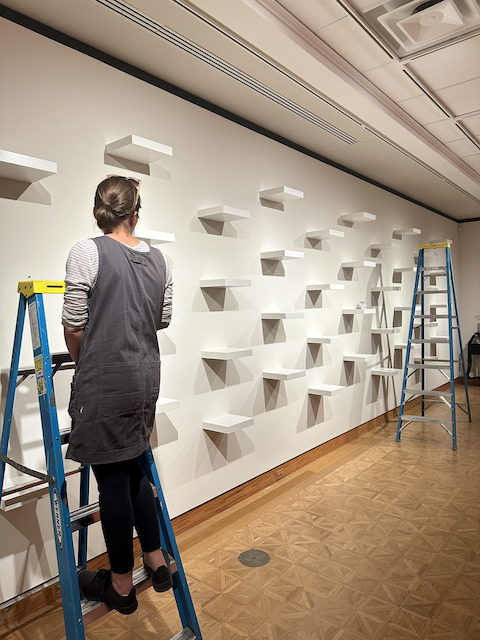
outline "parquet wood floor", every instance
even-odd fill
[[[451,451],[451,439],[438,424],[411,425],[404,430],[401,443],[395,443],[396,421],[363,436],[196,528],[180,535],[178,541],[204,640],[413,640],[419,638],[454,640],[480,639],[480,388],[471,388],[472,424],[460,410],[457,421],[458,451]],[[181,629],[172,595],[147,591],[139,596],[140,607],[132,617],[111,613],[87,628],[87,640],[168,640]],[[22,630],[0,627],[0,640],[60,640],[63,634],[55,613],[48,625],[26,624]],[[247,568],[237,560],[240,553],[251,548],[265,550],[272,558],[265,567]],[[436,405],[428,413],[443,415],[447,409]]]

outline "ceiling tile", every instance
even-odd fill
[[[403,100],[420,95],[422,95],[422,91],[415,82],[413,82],[400,65],[396,61],[392,61],[386,64],[364,72],[364,75],[384,93],[395,101]]]
[[[293,15],[312,31],[316,34],[322,28],[343,18],[348,15],[344,9],[334,0],[302,0],[302,3],[297,0],[277,0],[277,3],[284,7],[287,11]]]
[[[474,154],[474,155],[463,158],[463,161],[470,165],[471,167],[475,169],[480,170],[480,153],[476,154]]]
[[[472,80],[443,89],[437,91],[436,93],[440,100],[453,114],[457,116],[477,110],[479,106],[480,98],[480,77]]]
[[[466,118],[461,118],[461,122],[471,134],[476,136],[480,134],[480,114]]]
[[[444,143],[451,142],[463,139],[464,135],[462,132],[452,119],[447,118],[437,122],[430,123],[425,125],[425,128],[431,132],[437,139]]]
[[[470,80],[480,76],[480,34],[461,42],[456,43],[418,58],[408,63],[408,67],[416,73],[431,90],[437,90]]]
[[[421,96],[412,98],[398,102],[399,106],[412,116],[421,124],[426,124],[436,122],[445,118],[445,114],[426,94]]]
[[[446,144],[455,154],[462,158],[476,154],[479,150],[477,146],[467,138],[451,142]]]
[[[391,61],[391,57],[350,17],[346,17],[320,30],[318,34],[320,38],[335,50],[340,55],[357,69],[362,72],[379,66]]]

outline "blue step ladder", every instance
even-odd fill
[[[61,446],[68,442],[70,429],[59,430],[53,382],[53,375],[59,370],[75,367],[68,353],[50,354],[43,297],[44,293],[64,293],[64,282],[36,281],[25,281],[18,284],[20,296],[0,446],[0,496],[4,496],[3,491],[6,463],[23,473],[33,477],[37,485],[48,483],[54,531],[66,636],[67,640],[85,640],[85,627],[109,611],[105,604],[81,599],[76,572],[87,566],[87,526],[99,521],[99,504],[88,505],[90,469],[88,465],[80,467],[80,483],[79,510],[69,512],[66,481]],[[27,468],[7,456],[16,388],[32,373],[36,377],[46,462],[46,473]],[[156,500],[162,546],[170,555],[173,583],[173,590],[183,630],[170,640],[201,640],[202,638],[162,490],[152,451],[150,447],[142,456],[142,464],[156,494]],[[31,331],[34,360],[34,368],[19,371],[19,362],[27,305]],[[151,580],[143,566],[134,572],[133,578],[138,594],[151,585]],[[0,605],[1,610],[58,580],[52,579]],[[78,556],[76,561],[73,540],[74,532],[78,532]]]
[[[463,409],[471,422],[471,416],[467,382],[462,346],[460,326],[449,242],[420,245],[413,297],[404,371],[402,391],[396,441],[400,441],[402,432],[411,422],[432,423],[439,423],[452,438],[452,447],[454,451],[457,447],[456,434],[456,407]],[[449,387],[445,390],[426,389],[426,374],[428,370],[440,371],[448,381]],[[467,409],[455,401],[455,364],[460,365],[465,387],[466,403]],[[440,266],[425,266],[425,251],[445,249],[445,264]],[[435,402],[444,403],[450,410],[448,418],[436,418],[427,416],[425,412]],[[431,326],[435,326],[438,319],[448,321],[448,336],[426,336],[426,330]],[[425,349],[426,345],[433,345],[436,353],[436,344],[448,343],[449,357],[442,359],[431,353],[426,356]],[[404,415],[404,404],[417,397],[421,397],[421,415]],[[446,296],[443,303],[431,302],[427,313],[425,309],[425,298],[431,295],[442,295]],[[420,373],[421,389],[409,386],[412,376],[416,376]],[[410,359],[413,352],[412,345],[420,345],[422,357]],[[459,360],[454,360],[454,335],[458,334],[458,344]],[[445,288],[432,287],[436,279],[446,277]]]

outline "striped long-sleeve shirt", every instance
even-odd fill
[[[62,314],[62,322],[65,327],[81,329],[86,325],[88,318],[88,295],[97,280],[99,265],[99,259],[97,246],[91,238],[78,242],[71,250],[67,260],[66,269],[64,302]],[[166,267],[166,278],[164,299],[161,317],[158,324],[158,329],[167,328],[171,321],[172,311],[173,284],[171,264],[168,259],[164,256]],[[130,248],[143,253],[150,252],[150,247],[143,240],[138,245]]]

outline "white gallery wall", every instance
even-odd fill
[[[471,278],[466,292],[467,340],[476,325],[472,287],[478,295],[478,251],[462,252],[461,242],[477,248],[469,229],[479,238],[478,223],[464,224],[461,236],[456,223],[282,145],[3,19],[0,23],[0,81],[3,91],[0,148],[58,163],[58,172],[18,194],[11,182],[0,178],[1,235],[0,362],[3,407],[18,303],[17,282],[27,279],[62,280],[67,253],[76,241],[98,234],[91,215],[95,186],[108,174],[136,175],[142,179],[141,227],[175,234],[175,242],[161,245],[174,266],[174,325],[160,335],[162,358],[161,396],[178,400],[178,408],[158,415],[152,442],[171,517],[179,515],[298,455],[381,414],[399,404],[402,376],[384,378],[372,374],[372,368],[400,365],[403,352],[393,346],[407,340],[409,312],[394,312],[394,307],[411,306],[414,278],[412,270],[394,278],[394,269],[413,267],[418,244],[451,237],[453,262],[461,302],[463,276]],[[0,575],[15,579],[0,580],[0,602],[48,578],[56,572],[48,498],[44,494],[0,514]],[[35,386],[31,378],[17,392],[10,455],[38,469],[45,468]],[[124,161],[104,153],[106,145],[132,134],[173,147],[173,156],[148,165]],[[61,321],[61,296],[50,295],[46,300],[51,352],[65,351]],[[228,435],[204,430],[202,422],[232,413],[254,421],[251,425]],[[223,224],[199,219],[197,211],[222,205],[249,212],[249,217]],[[305,197],[274,206],[260,202],[259,191],[283,186],[302,191]],[[70,372],[61,372],[54,378],[60,423],[66,427]],[[202,352],[228,348],[247,350],[243,357],[225,361],[202,357]],[[248,287],[202,288],[199,281],[215,279],[247,280]],[[303,252],[303,257],[281,261],[262,261],[259,254],[272,251]],[[344,236],[316,242],[307,239],[308,232],[324,229],[343,231]],[[346,387],[333,397],[309,395],[308,389],[328,384]],[[339,222],[339,217],[360,212],[375,214],[375,221],[351,224]],[[266,380],[263,373],[281,369],[297,370],[297,377],[284,381]],[[91,530],[90,555],[105,551],[98,524]],[[376,354],[368,363],[345,364],[344,356],[360,353]],[[345,270],[341,263],[367,260],[377,257],[377,265]],[[344,314],[362,300],[375,311],[368,315]],[[262,322],[262,313],[295,313],[291,319]],[[393,238],[395,229],[421,228],[421,235]],[[27,327],[21,365],[32,365]],[[307,293],[307,286],[331,284],[345,288]],[[374,336],[371,328],[394,327],[400,331],[392,335]],[[372,252],[372,244],[398,242],[398,248]],[[341,336],[341,341],[320,345],[311,340],[324,336]],[[371,287],[396,285],[402,290],[375,294]],[[17,473],[8,469],[6,487],[14,484]],[[435,388],[445,380],[434,374],[429,383]],[[70,488],[70,506],[75,507],[75,480]],[[445,326],[431,330],[445,334]]]

